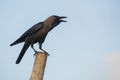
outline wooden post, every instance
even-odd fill
[[[30,80],[43,80],[44,72],[46,64],[48,53],[38,52],[40,53],[35,53],[35,59],[33,68]]]

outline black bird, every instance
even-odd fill
[[[45,21],[41,22],[38,23],[33,26],[29,29],[19,38],[14,42],[11,44],[9,45],[12,46],[22,42],[25,42],[23,47],[16,61],[16,64],[19,64],[26,51],[31,44],[32,49],[36,52],[37,52],[34,48],[34,44],[38,42],[39,44],[40,51],[41,49],[42,51],[48,53],[46,51],[42,49],[42,44],[44,41],[49,31],[51,31],[51,30],[62,22],[66,22],[66,21],[62,19],[66,18],[68,17],[62,16],[58,16],[55,15],[48,17]]]

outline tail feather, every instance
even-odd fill
[[[31,44],[25,43],[18,57],[16,61],[16,64],[19,64],[24,55],[26,51],[30,45]]]

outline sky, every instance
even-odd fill
[[[43,47],[50,55],[47,60],[47,63],[44,76],[44,80],[120,80],[120,24],[120,0],[59,0],[61,1],[53,0],[49,1],[45,0],[18,0],[1,0],[0,3],[0,19],[1,23],[0,24],[1,28],[0,33],[2,37],[0,42],[1,46],[0,63],[1,63],[0,68],[1,73],[0,74],[0,79],[3,80],[29,80],[31,74],[34,61],[34,57],[33,56],[34,52],[30,47],[27,51],[20,64],[15,64],[15,62],[20,52],[23,45],[23,43],[19,44],[15,46],[11,47],[9,45],[18,38],[28,29],[38,22],[43,21],[48,17],[52,15],[65,16],[69,17],[65,20],[69,21],[66,23],[62,23],[49,33],[43,45]],[[38,44],[36,44],[35,47],[38,51]]]

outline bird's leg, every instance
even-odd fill
[[[49,53],[43,49],[42,48],[42,44],[39,43],[39,49],[43,51],[43,52],[48,54],[49,56]]]
[[[33,49],[35,53],[39,52],[34,49],[34,46],[35,45],[31,44],[31,48]]]
[[[39,49],[46,53],[46,51],[42,49],[42,44],[39,43]]]
[[[34,45],[32,44],[31,44],[31,47],[34,51],[36,53],[32,56],[34,56],[39,52],[34,49]]]

